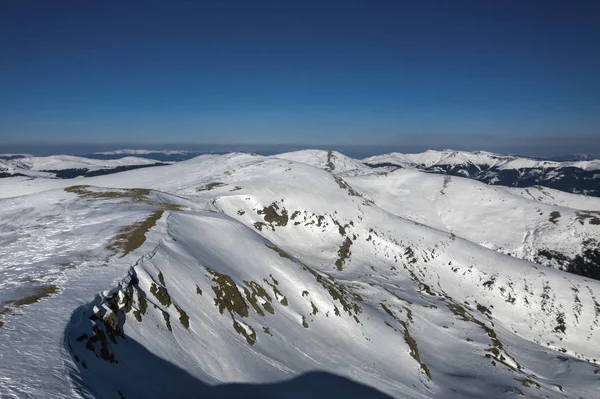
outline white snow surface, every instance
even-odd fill
[[[335,153],[307,151],[268,157],[245,154],[205,155],[181,163],[77,180],[76,188],[70,180],[13,178],[0,179],[0,313],[0,349],[0,397],[62,398],[67,397],[237,397],[245,391],[223,384],[250,383],[280,397],[300,397],[309,383],[290,389],[273,383],[317,370],[343,376],[397,398],[476,398],[503,397],[562,398],[598,398],[600,366],[600,282],[530,262],[534,250],[548,246],[575,254],[584,239],[598,237],[600,227],[578,219],[578,212],[600,210],[599,200],[545,189],[512,189],[485,185],[475,181],[402,169],[387,173],[371,172]],[[56,289],[33,303],[19,304],[43,287]],[[128,252],[115,244],[132,238]],[[548,220],[554,211],[561,213],[555,222]]]

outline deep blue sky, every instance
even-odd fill
[[[582,152],[600,135],[600,1],[444,1],[184,1],[54,1],[2,0],[0,4],[0,141],[5,143],[74,142],[150,144],[167,143],[297,143],[311,145],[399,145],[421,141],[434,148],[441,142],[459,148],[475,136],[480,143],[511,141],[571,142],[570,136],[583,140]]]

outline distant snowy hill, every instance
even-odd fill
[[[444,151],[427,151],[423,153],[411,154],[392,153],[370,157],[363,160],[364,163],[374,167],[383,166],[415,167],[425,171],[436,173],[445,173],[457,176],[469,177],[487,183],[515,187],[525,187],[540,185],[564,191],[596,196],[600,196],[600,160],[572,161],[555,161],[534,159],[523,157],[500,155],[482,151],[472,152],[446,150]]]
[[[181,154],[185,154],[190,153],[189,151],[177,150],[162,150],[158,151],[154,150],[134,149],[123,149],[121,150],[110,151],[104,152],[95,152],[94,155],[143,155],[161,153],[167,155]]]
[[[133,149],[123,149],[121,150],[103,152],[98,152],[91,154],[85,156],[87,157],[97,159],[118,159],[123,157],[134,156],[164,162],[181,162],[195,157],[204,154],[204,152],[177,150],[155,150]]]
[[[44,157],[22,157],[3,160],[0,160],[0,177],[19,176],[44,177],[69,178],[84,176],[93,176],[118,172],[142,167],[164,165],[156,161],[137,157],[127,157],[111,160],[99,160],[82,157],[65,155],[55,155]]]
[[[485,398],[505,397],[562,398],[597,398],[600,363],[600,282],[596,278],[600,232],[600,198],[571,194],[542,187],[516,188],[493,186],[461,177],[427,173],[412,165],[372,168],[336,152],[311,150],[266,157],[249,154],[204,155],[178,163],[76,180],[20,177],[0,178],[0,396],[100,398],[308,397]]]
[[[501,155],[483,151],[470,152],[449,150],[441,151],[436,151],[430,150],[423,153],[409,154],[393,153],[375,156],[364,159],[363,162],[377,164],[375,163],[389,162],[400,166],[413,165],[417,166],[462,165],[468,164],[492,167],[502,169],[545,168],[573,167],[585,170],[600,170],[600,160],[574,161],[565,161],[561,162],[528,158],[522,157]]]
[[[368,166],[361,162],[346,156],[336,151],[310,150],[303,150],[299,151],[284,153],[276,155],[273,157],[285,159],[308,164],[337,174],[370,174],[372,172]]]
[[[34,156],[30,154],[0,154],[0,160],[10,160],[19,158],[32,157]]]

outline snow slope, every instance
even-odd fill
[[[590,277],[600,279],[600,265],[596,259],[600,245],[600,198],[571,194],[538,186],[523,189],[492,186],[461,177],[426,173],[414,168],[397,168],[389,167],[372,169],[368,173],[348,174],[341,167],[338,175],[346,177],[353,187],[374,201],[380,207],[396,215],[461,237],[490,249]],[[322,161],[328,154],[324,151],[300,151],[279,156],[295,160],[327,170],[331,169]],[[476,155],[488,157],[494,154],[480,152]]]
[[[513,156],[505,156],[482,151],[472,152],[446,150],[444,151],[428,151],[417,154],[408,154],[394,153],[375,156],[362,160],[366,164],[377,168],[383,166],[389,167],[394,166],[417,168],[424,171],[466,177],[484,182],[489,184],[513,187],[529,187],[539,185],[577,194],[581,193],[593,196],[600,197],[600,190],[599,186],[600,178],[600,160],[595,160],[568,162],[560,162]]]
[[[412,169],[399,169],[384,175],[347,178],[348,182],[360,192],[372,199],[377,205],[393,214],[458,236],[485,247],[520,258],[565,269],[567,265],[543,256],[544,251],[551,250],[569,258],[579,256],[587,249],[597,249],[600,245],[600,198],[577,196],[561,192],[562,200],[553,204],[523,195],[515,189],[488,185],[464,178],[435,174],[428,174]],[[551,190],[541,188],[525,189],[534,195],[547,197]],[[596,270],[587,276],[600,276],[600,270]]]
[[[486,222],[499,230],[485,239],[511,241],[527,211],[539,207],[545,218],[556,207],[506,190],[454,178],[444,186],[443,176],[400,170],[390,173],[343,177],[312,165],[287,159],[235,153],[221,156],[207,155],[176,164],[78,180],[79,187],[66,180],[8,178],[0,180],[1,263],[2,305],[13,310],[2,315],[0,333],[0,396],[66,397],[238,397],[255,391],[285,397],[304,397],[329,383],[335,389],[350,386],[327,374],[316,379],[309,373],[305,383],[276,383],[315,370],[340,375],[397,398],[497,397],[584,398],[597,396],[599,366],[600,282],[502,254],[481,245],[453,215],[456,205],[470,200],[471,208],[502,209]],[[576,205],[562,208],[558,223],[547,222],[547,237],[560,233]],[[37,301],[23,304],[23,288],[35,293],[48,284],[56,286]],[[448,223],[466,232],[448,232]],[[588,219],[582,226],[592,232]]]
[[[509,191],[515,194],[541,202],[545,204],[572,208],[575,209],[595,211],[600,211],[600,202],[597,197],[593,197],[569,193],[540,186],[533,186],[535,187],[521,188],[508,188]]]

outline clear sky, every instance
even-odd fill
[[[461,144],[477,135],[481,143],[511,140],[569,141],[574,136],[588,144],[597,138],[600,144],[600,1],[507,0],[497,1],[351,1],[232,1],[224,0],[120,1],[0,0],[0,141],[6,143],[73,142],[154,144],[165,143],[212,143],[396,145],[415,140]]]

